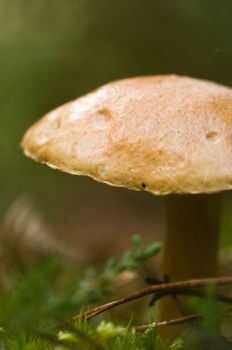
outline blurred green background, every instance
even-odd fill
[[[1,163],[0,167],[1,185],[0,215],[3,222],[5,214],[14,201],[22,195],[30,197],[58,237],[73,249],[78,256],[86,255],[92,245],[98,246],[103,259],[106,245],[109,255],[120,250],[120,241],[127,241],[127,237],[136,233],[144,234],[145,239],[159,238],[163,225],[162,199],[144,193],[140,193],[109,187],[91,180],[60,173],[26,159],[23,155],[19,145],[23,134],[30,125],[46,112],[99,86],[114,79],[140,75],[175,73],[213,80],[232,86],[232,0],[64,0],[0,0],[0,116],[1,124],[0,151]],[[230,214],[232,209],[230,195],[226,194],[224,200],[223,223],[223,244],[230,244],[231,221]],[[89,260],[97,258],[92,251]],[[116,241],[112,248],[112,240]]]

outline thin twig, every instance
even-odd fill
[[[181,317],[174,319],[165,321],[161,321],[153,324],[148,324],[134,327],[134,328],[136,332],[144,332],[149,329],[153,329],[155,330],[159,328],[169,326],[176,325],[184,323],[192,322],[198,320],[202,318],[202,315],[198,314],[193,314],[195,315],[192,315]]]
[[[225,276],[227,277],[212,278],[198,279],[190,280],[175,282],[164,283],[156,285],[153,285],[138,291],[128,296],[111,302],[92,309],[73,317],[73,320],[76,320],[80,318],[89,319],[105,311],[126,303],[140,298],[155,292],[164,291],[168,291],[183,288],[196,288],[203,287],[207,285],[221,285],[232,284],[232,276]]]
[[[162,297],[164,296],[162,295],[170,294],[171,297],[174,303],[182,316],[186,316],[187,314],[184,306],[180,301],[177,295],[177,292],[176,294],[167,292],[161,292],[163,291],[159,292],[154,293],[154,294],[149,303],[149,306],[153,306],[156,301]],[[170,278],[166,273],[163,278],[163,281],[158,281],[160,280],[149,278],[151,279],[147,279],[147,282],[153,285],[158,283],[166,283],[171,282]]]
[[[189,296],[193,296],[201,298],[203,298],[205,297],[205,293],[203,291],[195,289],[187,288],[181,288],[179,289],[177,288],[173,290],[163,291],[162,291],[155,293],[152,299],[149,304],[149,306],[151,306],[161,298],[168,295],[175,296],[180,295]],[[214,295],[216,296],[214,297],[219,301],[230,304],[232,303],[232,297],[220,295],[221,294]]]
[[[170,320],[158,322],[156,323],[143,325],[134,327],[135,331],[138,332],[144,332],[149,329],[151,329],[155,330],[162,327],[170,326],[175,325],[192,322],[200,320],[203,316],[204,315],[198,314],[192,314],[194,315],[185,316]],[[228,317],[229,316],[232,316],[232,312],[230,307],[227,312]]]

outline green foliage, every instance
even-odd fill
[[[193,300],[192,303],[197,312],[203,315],[202,320],[191,329],[195,331],[182,338],[177,339],[171,344],[166,342],[156,335],[153,324],[143,333],[137,333],[131,323],[128,327],[103,320],[99,323],[85,321],[65,322],[95,301],[103,301],[104,296],[108,295],[115,279],[123,272],[138,269],[148,259],[160,250],[160,244],[152,244],[144,248],[140,239],[137,235],[133,240],[133,247],[124,253],[119,260],[111,259],[101,273],[88,269],[83,275],[73,274],[72,267],[67,267],[60,258],[53,258],[39,265],[26,269],[12,286],[0,292],[0,350],[44,350],[48,349],[65,350],[71,349],[94,350],[196,350],[205,348],[200,344],[210,343],[221,344],[218,349],[223,349],[227,341],[219,334],[219,327],[224,315],[222,306],[216,301],[215,289],[210,286],[206,290],[206,298],[202,301]]]
[[[150,258],[159,252],[161,248],[161,244],[157,242],[151,244],[147,247],[143,247],[140,237],[137,235],[133,237],[133,249],[127,251],[123,254],[122,259],[118,261],[115,259],[110,259],[106,265],[106,267],[103,273],[101,278],[103,283],[108,284],[114,279],[115,275],[121,272],[139,269],[144,261]]]
[[[116,277],[121,273],[132,269],[139,268],[143,262],[158,252],[160,248],[160,244],[153,244],[148,247],[143,248],[139,237],[137,235],[133,240],[133,248],[125,253],[119,261],[112,259],[107,263],[105,268],[102,273],[97,273],[94,269],[89,269],[81,276],[72,272],[72,268],[66,266],[61,258],[54,257],[46,261],[41,264],[32,266],[24,271],[10,288],[6,288],[0,292],[0,349],[46,349],[48,342],[38,334],[49,334],[49,342],[58,342],[61,340],[56,337],[57,331],[57,326],[79,312],[82,308],[100,300],[109,293],[109,289]],[[106,329],[108,329],[108,334],[115,334],[119,331],[120,327],[112,326],[104,326],[103,324],[95,331],[101,341],[103,334],[107,334]]]
[[[108,261],[102,273],[98,273],[93,269],[88,269],[85,273],[79,285],[79,296],[80,306],[95,302],[99,300],[107,294],[112,283],[119,274],[126,271],[137,270],[142,266],[143,262],[147,260],[159,252],[161,248],[161,244],[157,242],[151,244],[147,247],[143,247],[140,237],[137,235],[132,238],[133,245],[132,249],[128,250],[123,254],[121,259],[117,260],[113,258]]]
[[[225,315],[225,311],[223,305],[217,302],[216,295],[216,290],[215,286],[211,285],[210,285],[205,288],[205,298],[202,300],[198,300],[193,298],[191,299],[191,303],[195,309],[199,314],[203,315],[202,319],[198,322],[202,330],[205,330],[209,332],[218,332],[220,327],[220,324],[222,319]]]
[[[137,235],[133,237],[134,249],[132,250],[127,251],[123,256],[121,261],[115,266],[117,266],[116,271],[132,270],[140,268],[143,262],[159,252],[161,248],[161,244],[156,242],[151,244],[147,247],[143,248],[140,236],[138,235]]]
[[[177,339],[171,344],[169,344],[164,341],[152,331],[141,333],[136,333],[133,329],[112,324],[114,323],[102,321],[97,327],[94,328],[90,325],[82,334],[82,325],[79,324],[73,331],[59,333],[58,337],[61,341],[65,340],[67,343],[81,345],[83,349],[95,349],[102,350],[100,349],[121,350],[152,350],[181,350],[183,343],[181,339]],[[66,346],[60,346],[58,350],[65,350],[69,348]],[[88,341],[86,343],[86,336],[88,337]]]
[[[48,350],[49,346],[48,342],[44,339],[40,337],[31,336],[27,336],[24,334],[20,334],[10,337],[6,338],[6,341],[3,343],[2,341],[1,349],[12,350]]]
[[[3,291],[0,296],[0,323],[4,330],[16,332],[22,329],[45,329],[53,324],[58,323],[78,312],[84,306],[100,300],[109,292],[109,288],[113,281],[119,273],[140,267],[143,261],[148,259],[159,251],[160,247],[159,243],[153,244],[144,249],[140,240],[137,235],[133,241],[134,245],[133,249],[127,251],[119,261],[111,259],[107,264],[102,273],[98,273],[93,269],[89,269],[80,277],[71,275],[67,278],[68,273],[67,268],[62,268],[62,260],[56,257],[38,266],[34,266],[26,270],[23,277],[19,279],[11,289]]]
[[[60,268],[60,262],[58,258],[54,258],[41,265],[29,268],[10,290],[6,290],[1,293],[0,300],[0,307],[1,311],[0,316],[0,322],[4,330],[15,333],[24,330],[31,330],[47,327],[60,319],[68,316],[78,305],[78,301],[74,298],[75,288],[75,282],[63,291],[61,296],[56,289],[56,278]]]
[[[198,322],[197,327],[195,326],[189,334],[186,340],[184,349],[191,350],[199,349],[224,350],[228,350],[232,348],[232,344],[221,334],[222,323],[228,322],[228,326],[231,330],[231,321],[229,320],[226,321],[226,314],[225,305],[217,301],[216,294],[216,287],[212,285],[208,285],[205,289],[205,299],[190,298],[190,304],[202,317]]]

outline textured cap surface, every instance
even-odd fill
[[[206,193],[215,192],[232,188],[232,89],[212,82],[192,78],[168,75],[164,76],[152,76],[133,78],[116,81],[105,85],[91,93],[66,104],[49,113],[29,129],[25,135],[22,144],[25,154],[36,160],[47,164],[52,167],[72,174],[87,175],[99,181],[116,186],[121,186],[136,190],[145,190],[155,194],[182,193]]]

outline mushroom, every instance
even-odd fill
[[[138,191],[147,191],[155,195],[165,195],[167,218],[167,225],[162,262],[162,274],[175,281],[191,278],[215,276],[217,270],[217,259],[220,207],[220,191],[232,189],[232,89],[212,82],[183,76],[166,75],[141,77],[120,80],[104,85],[95,91],[66,104],[49,113],[27,131],[21,144],[26,155],[53,168],[73,174],[90,176],[96,180],[114,186],[119,186]],[[161,319],[169,319],[177,316],[176,307],[164,300],[160,308]]]

